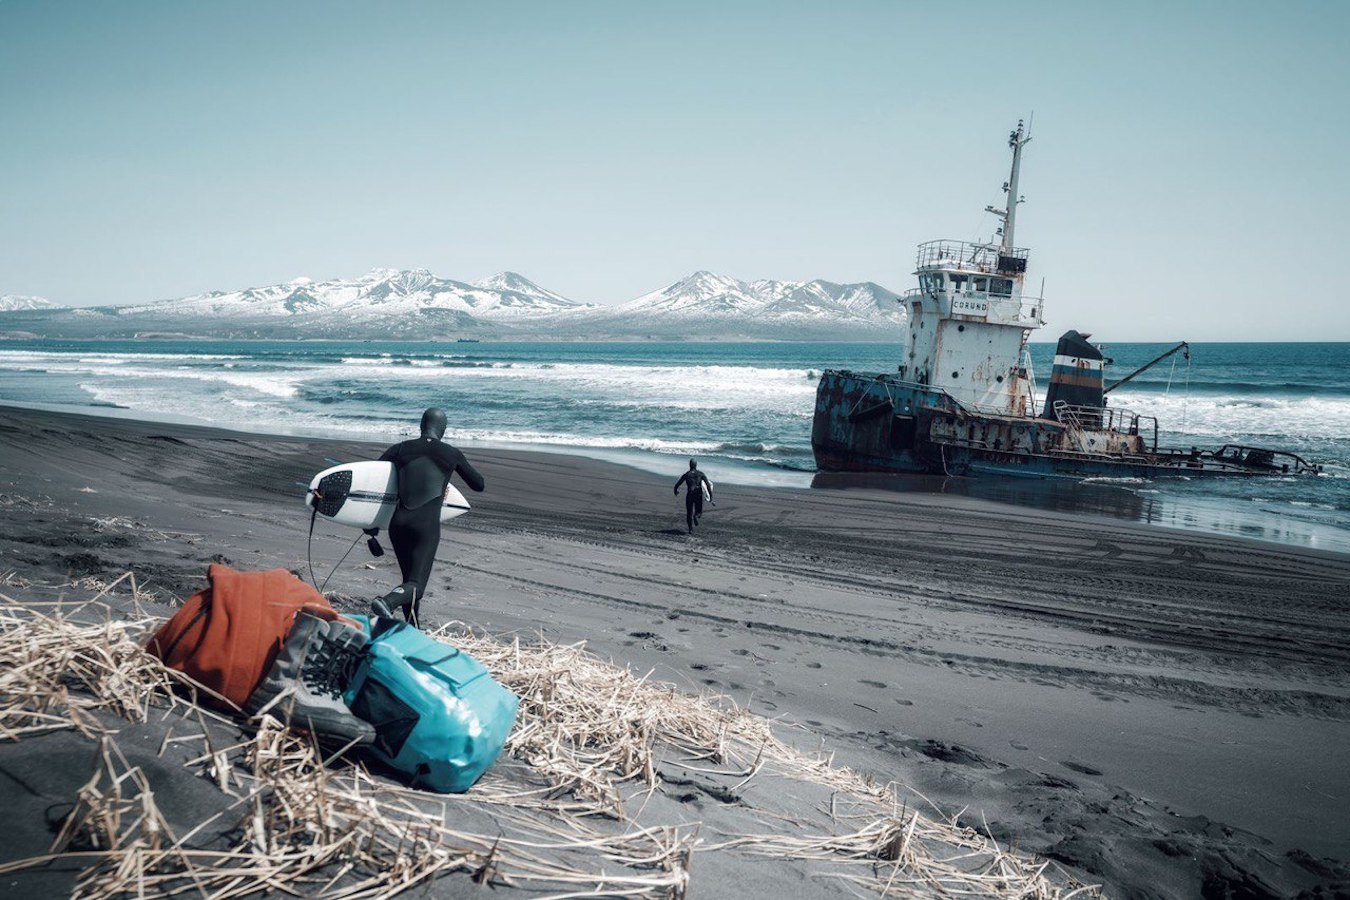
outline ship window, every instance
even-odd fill
[[[993,294],[1002,295],[1011,295],[1013,283],[1011,279],[991,278],[989,292]]]
[[[949,276],[953,284],[954,291],[960,291],[968,279],[968,276],[961,274],[953,274]]]
[[[988,288],[988,279],[984,277],[977,277],[973,279],[974,286],[974,290],[981,293],[986,292]]]

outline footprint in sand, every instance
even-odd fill
[[[861,679],[858,683],[871,687],[879,689],[883,689],[887,687],[886,683],[879,681],[865,679]]]
[[[807,668],[816,669],[822,669],[822,664],[818,662],[812,661],[805,664]]]
[[[901,698],[894,698],[894,702],[899,705],[904,706],[912,706],[914,705],[913,701]]]

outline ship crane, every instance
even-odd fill
[[[1116,388],[1121,386],[1179,351],[1185,350],[1184,358],[1190,361],[1189,342],[1183,341],[1127,375],[1104,388],[1103,395],[1109,393]]]

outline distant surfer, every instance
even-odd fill
[[[396,607],[401,608],[405,619],[416,624],[420,617],[420,604],[426,590],[441,535],[441,502],[452,474],[457,474],[473,491],[482,492],[485,486],[484,478],[467,460],[462,452],[442,440],[447,426],[447,416],[440,408],[429,408],[422,414],[419,437],[392,446],[381,455],[380,460],[394,464],[398,478],[398,503],[388,527],[389,538],[401,570],[402,584],[372,604],[378,614],[387,615]],[[378,529],[368,529],[367,533],[374,535]]]
[[[674,487],[674,493],[678,495],[681,485],[685,486],[686,494],[685,501],[688,532],[692,534],[702,514],[705,494],[710,502],[712,501],[712,484],[705,474],[698,469],[696,460],[690,459],[689,468],[677,481]]]

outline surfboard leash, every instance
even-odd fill
[[[317,506],[312,510],[307,539],[307,563],[311,582],[321,594],[332,577],[354,549],[363,533],[359,533],[347,550],[330,571],[321,586],[317,581],[313,566],[312,555],[312,546],[314,529],[318,512]]]
[[[317,513],[317,505],[312,505],[312,510],[307,543],[307,560],[311,583],[317,588],[317,580],[314,573],[312,558],[312,545],[313,535]]]
[[[360,540],[362,535],[358,533],[343,555],[333,567],[323,583],[319,588],[319,592],[322,594],[327,584],[333,575],[347,558]]]

